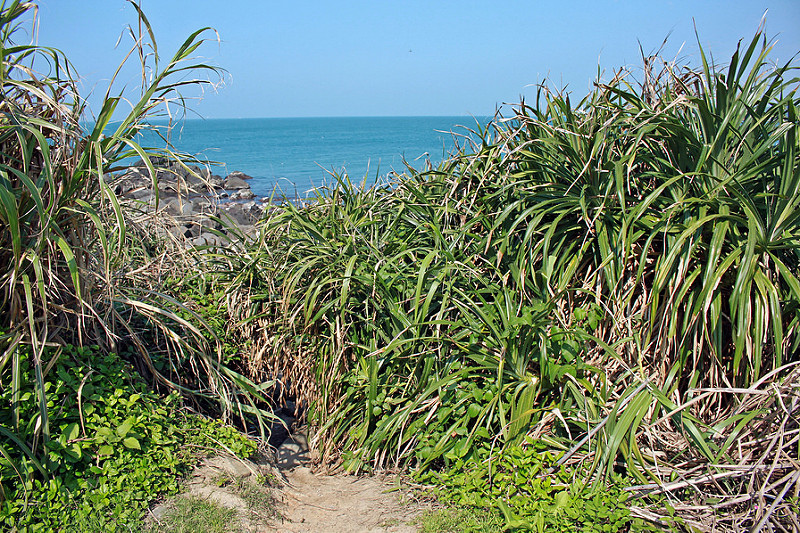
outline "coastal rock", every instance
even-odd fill
[[[180,239],[187,238],[193,238],[194,235],[190,227],[180,225],[178,226],[174,226],[168,229],[168,232],[174,237]]]
[[[199,196],[193,199],[195,209],[205,212],[212,211],[216,204],[209,197],[205,196]]]
[[[242,234],[253,237],[256,236],[257,231],[256,230],[256,226],[252,225],[239,225],[239,229],[242,233]]]
[[[203,217],[194,217],[189,221],[187,225],[190,231],[192,237],[198,237],[205,233],[209,233],[214,230],[222,230],[222,225],[216,220],[205,216]]]
[[[228,178],[235,177],[233,178],[238,178],[244,180],[249,180],[254,179],[250,176],[240,171],[234,171],[230,173],[229,173],[227,177]]]
[[[186,187],[189,194],[201,194],[209,192],[209,190],[213,190],[213,187],[206,179],[202,177],[190,174],[184,178]]]
[[[251,177],[239,171],[232,172],[224,179],[220,176],[212,173],[209,167],[171,163],[154,158],[152,162],[158,184],[155,190],[149,169],[141,161],[117,174],[103,177],[119,197],[141,213],[148,213],[155,210],[158,195],[158,213],[165,216],[144,220],[144,224],[159,238],[177,239],[193,246],[224,246],[227,234],[234,225],[237,233],[253,237],[257,233],[255,225],[271,204],[253,201],[256,197],[247,182]]]
[[[155,196],[153,192],[148,189],[143,188],[134,190],[126,194],[127,197],[145,203],[149,203],[153,200]]]
[[[243,179],[239,177],[230,175],[225,178],[223,186],[225,190],[230,190],[249,189],[250,185]]]
[[[194,204],[190,201],[182,201],[177,198],[170,198],[163,203],[163,211],[172,216],[191,216],[194,212]]]
[[[150,187],[152,184],[152,180],[143,173],[137,169],[129,171],[120,177],[111,180],[111,185],[112,189],[117,196],[128,196],[133,193]]]
[[[152,157],[149,160],[153,167],[164,167],[168,166],[173,163],[168,158],[162,157]],[[140,158],[130,165],[130,168],[144,168],[148,165]]]
[[[209,233],[204,233],[191,241],[192,245],[196,247],[207,246],[223,246],[223,238],[217,235]]]
[[[263,211],[255,202],[247,202],[245,203],[238,203],[220,204],[220,211],[221,215],[225,215],[238,225],[254,225],[262,215]]]
[[[237,190],[230,195],[230,201],[245,200],[251,200],[255,198],[255,194],[253,193],[251,189],[247,188],[245,189],[241,189]]]
[[[209,167],[199,167],[195,165],[192,165],[187,168],[191,171],[187,174],[193,174],[205,181],[209,180],[212,174]]]
[[[170,168],[160,169],[156,170],[156,177],[159,182],[174,183],[178,181],[178,179],[183,177],[182,174],[177,171],[175,167]]]
[[[176,198],[169,198],[165,200],[163,197],[159,203],[159,211],[174,216],[180,213],[180,204]]]

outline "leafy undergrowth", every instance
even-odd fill
[[[527,438],[523,444],[510,446],[498,455],[484,453],[482,458],[459,461],[442,472],[430,471],[418,475],[420,480],[436,486],[435,493],[449,507],[423,516],[422,529],[429,533],[451,531],[532,531],[536,532],[559,531],[576,531],[590,533],[626,531],[657,531],[652,525],[631,516],[628,506],[629,493],[623,489],[628,484],[623,476],[614,475],[607,484],[594,488],[589,485],[588,471],[579,465],[567,467],[558,464],[561,454],[555,453],[542,443]]]
[[[201,322],[205,326],[201,331],[203,336],[209,345],[220,344],[221,360],[224,365],[238,371],[242,369],[242,351],[249,348],[250,341],[242,336],[238,330],[229,328],[231,319],[226,306],[226,295],[223,289],[213,284],[211,280],[205,279],[210,276],[202,275],[185,278],[170,278],[164,281],[162,290],[180,303],[182,307],[177,308],[175,312],[177,316],[191,323]]]
[[[244,458],[255,452],[255,444],[234,429],[182,410],[178,394],[162,397],[149,391],[130,366],[114,355],[105,355],[99,349],[66,347],[47,376],[44,387],[48,400],[50,440],[44,443],[47,453],[43,461],[33,458],[27,443],[35,433],[39,418],[32,376],[22,375],[22,386],[18,400],[21,415],[18,427],[10,409],[0,411],[2,501],[0,505],[0,529],[18,528],[23,531],[53,531],[67,527],[81,531],[137,531],[149,502],[161,496],[178,493],[180,486],[180,477],[191,469],[201,455],[223,446]],[[9,387],[0,389],[0,403],[11,406],[15,401]]]

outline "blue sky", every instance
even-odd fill
[[[141,5],[153,25],[162,56],[170,55],[189,33],[206,25],[216,28],[221,42],[210,42],[198,51],[206,60],[227,70],[223,86],[191,104],[192,109],[206,118],[325,116],[490,115],[501,103],[517,103],[522,95],[533,96],[536,84],[549,79],[554,87],[565,85],[578,97],[587,92],[600,67],[606,78],[618,67],[640,65],[639,45],[652,54],[670,34],[664,53],[671,58],[696,59],[695,22],[702,45],[721,63],[729,58],[739,39],[750,39],[767,9],[767,35],[779,39],[771,59],[784,62],[800,51],[800,0],[659,1],[633,0],[483,1],[315,1],[227,0],[142,0]],[[81,75],[83,94],[104,92],[108,80],[130,45],[128,38],[115,45],[126,24],[135,22],[135,11],[123,0],[39,0],[39,44],[63,49]],[[119,81],[134,87],[138,78],[127,70]],[[97,97],[88,98],[96,107]]]

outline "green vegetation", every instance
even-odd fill
[[[219,340],[201,318],[165,292],[164,271],[174,277],[194,263],[181,263],[182,254],[163,255],[167,242],[154,241],[151,228],[142,225],[118,200],[104,177],[122,168],[131,157],[142,157],[155,183],[157,173],[153,161],[180,158],[168,148],[154,149],[137,144],[137,134],[148,125],[148,120],[182,104],[180,89],[210,83],[188,74],[216,73],[217,69],[192,59],[192,54],[203,44],[205,29],[194,32],[168,61],[162,61],[148,21],[135,3],[131,3],[139,17],[138,31],[129,28],[133,43],[131,58],[140,55],[144,86],[121,121],[123,94],[113,94],[113,78],[92,128],[86,132],[80,122],[87,110],[75,87],[75,76],[67,59],[58,50],[16,43],[21,24],[30,20],[33,3],[2,3],[2,69],[3,113],[0,117],[0,252],[2,256],[2,314],[0,318],[0,369],[9,374],[11,390],[20,390],[22,367],[19,346],[30,346],[33,356],[27,362],[35,368],[33,377],[40,408],[40,445],[48,442],[50,428],[46,394],[42,390],[48,368],[56,362],[43,357],[48,344],[95,344],[127,354],[162,385],[218,403],[218,411],[225,416],[246,411],[259,416],[263,414],[253,407],[256,392],[252,383],[218,362]],[[178,371],[180,376],[161,374],[158,365]],[[49,72],[38,73],[33,65],[47,67]],[[15,428],[20,422],[20,412],[14,414]]]
[[[421,533],[446,533],[469,532],[492,533],[502,530],[504,524],[502,517],[487,511],[465,508],[447,507],[445,508],[426,512],[420,517],[419,524]]]
[[[76,88],[77,77],[67,58],[58,50],[25,44],[27,24],[34,24],[36,5],[25,2],[0,2],[0,318],[0,524],[24,531],[74,529],[96,531],[137,528],[150,501],[178,490],[180,477],[200,456],[222,446],[248,456],[255,445],[230,427],[184,413],[182,405],[186,400],[223,420],[252,416],[262,424],[267,405],[255,403],[263,396],[254,384],[220,361],[224,343],[218,338],[219,324],[208,324],[200,315],[170,295],[163,272],[175,276],[189,268],[178,253],[164,254],[169,243],[154,239],[153,232],[119,201],[106,181],[132,157],[142,157],[155,185],[157,161],[181,159],[169,149],[154,149],[137,145],[137,134],[148,125],[149,118],[182,107],[180,90],[210,83],[190,75],[216,74],[216,69],[191,58],[204,40],[205,29],[190,35],[169,60],[161,60],[149,23],[137,4],[131,1],[139,22],[128,29],[133,44],[128,58],[139,58],[143,83],[139,94],[115,92],[113,78],[95,120],[86,128],[87,109]],[[160,388],[174,391],[165,398],[146,389],[136,376],[134,366]]]
[[[20,449],[36,434],[36,413],[38,409],[31,370],[22,374],[24,386],[19,393],[20,412],[26,423],[15,435],[3,429],[2,434],[11,440],[0,442],[3,501],[0,510],[0,524],[5,529],[15,528],[32,531],[52,531],[68,524],[82,531],[127,531],[141,526],[141,520],[150,502],[161,496],[179,492],[181,477],[207,452],[224,446],[245,458],[255,452],[255,444],[238,432],[217,422],[182,412],[177,393],[164,398],[149,391],[130,366],[112,354],[106,356],[96,348],[75,348],[66,346],[44,382],[53,435],[45,446],[47,453],[41,460],[22,454]],[[1,428],[12,427],[11,411],[4,409],[0,414]],[[11,392],[3,389],[0,399],[6,405],[11,404]],[[37,475],[42,470],[48,477]]]
[[[697,70],[646,57],[641,84],[622,71],[579,102],[542,86],[533,105],[522,103],[510,118],[498,117],[437,170],[409,172],[388,186],[357,187],[345,175],[307,206],[282,205],[266,213],[254,242],[242,236],[220,251],[171,249],[118,200],[105,179],[131,157],[142,157],[155,183],[157,156],[181,162],[179,153],[139,146],[136,136],[151,115],[182,102],[179,90],[208,83],[190,73],[216,74],[216,69],[191,58],[203,41],[204,29],[190,35],[171,59],[162,62],[147,19],[134,2],[140,30],[130,29],[145,84],[120,123],[111,121],[124,99],[110,88],[91,129],[80,125],[85,112],[68,59],[56,50],[16,43],[33,5],[16,1],[0,3],[0,300],[0,473],[3,526],[34,530],[71,526],[86,530],[139,527],[149,501],[178,489],[177,479],[206,448],[221,443],[243,455],[253,445],[227,426],[182,413],[181,402],[266,433],[270,394],[293,397],[306,411],[318,457],[353,470],[411,468],[453,506],[423,519],[423,528],[611,531],[669,527],[688,529],[791,529],[797,516],[800,355],[800,152],[796,66],[770,66],[768,41],[760,34],[740,46],[725,68],[707,63]],[[188,500],[173,509],[188,529],[195,514],[222,525],[230,518],[203,502]],[[175,391],[164,400],[135,379],[131,364],[158,389]],[[264,494],[247,494],[258,506]]]
[[[511,118],[498,118],[476,134],[480,139],[432,172],[410,170],[392,186],[357,187],[345,175],[308,206],[285,205],[269,213],[261,223],[260,241],[219,257],[230,287],[230,308],[252,340],[248,365],[267,375],[284,375],[294,394],[309,405],[315,445],[324,461],[341,461],[349,469],[412,467],[454,472],[463,464],[506,460],[506,453],[530,439],[561,455],[556,467],[579,464],[587,477],[563,495],[584,514],[603,488],[625,486],[630,490],[604,493],[619,509],[624,501],[632,516],[693,527],[753,527],[760,523],[790,524],[797,449],[791,436],[798,427],[796,411],[800,317],[800,156],[796,67],[769,65],[769,44],[761,34],[741,45],[725,68],[703,62],[696,70],[646,57],[641,85],[622,72],[578,102],[542,87],[533,106],[523,103]],[[664,493],[681,503],[680,517],[652,496]],[[529,495],[542,512],[554,505],[553,494]],[[511,493],[490,495],[510,509],[520,505]],[[506,516],[510,528],[519,512],[534,513],[523,505]],[[471,487],[465,478],[449,476],[444,482]]]
[[[218,505],[211,501],[195,497],[188,496],[175,499],[171,504],[171,508],[159,523],[147,530],[154,533],[194,533],[201,531],[205,533],[231,533],[240,531],[236,519],[236,511]]]
[[[587,467],[567,468],[556,463],[562,453],[555,454],[542,443],[528,438],[523,444],[510,446],[497,456],[488,455],[483,461],[458,461],[444,472],[424,472],[422,479],[441,487],[437,494],[440,499],[454,506],[426,517],[425,528],[435,530],[481,531],[492,525],[494,532],[503,524],[510,529],[541,532],[554,531],[609,532],[652,530],[652,526],[632,518],[627,505],[629,494],[624,491],[625,479],[615,473],[602,489],[593,489],[584,484],[589,477]]]

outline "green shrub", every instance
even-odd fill
[[[181,476],[190,469],[201,455],[223,446],[244,457],[251,455],[256,445],[229,426],[182,411],[176,392],[164,398],[150,392],[131,367],[112,354],[104,354],[98,349],[66,346],[45,382],[53,432],[52,438],[45,446],[48,452],[41,462],[21,452],[17,437],[24,441],[35,434],[38,408],[31,380],[24,380],[28,385],[21,391],[19,408],[25,422],[15,433],[10,409],[0,411],[0,427],[2,431],[0,469],[3,493],[0,522],[3,526],[33,531],[59,530],[68,527],[92,531],[125,530],[138,525],[149,503],[160,496],[177,493]],[[10,389],[4,386],[0,391],[2,405],[11,405]]]
[[[252,412],[259,420],[270,415],[253,406],[262,393],[254,384],[220,363],[217,337],[196,313],[187,320],[176,314],[187,310],[168,296],[158,292],[158,272],[149,255],[151,247],[137,239],[136,217],[125,207],[108,182],[135,157],[141,158],[157,194],[157,164],[179,164],[182,157],[166,145],[155,149],[139,145],[141,130],[153,128],[149,120],[170,111],[170,117],[186,102],[180,91],[204,87],[220,70],[193,57],[212,32],[208,27],[190,34],[171,56],[161,57],[149,22],[136,1],[129,1],[137,22],[126,29],[134,44],[125,61],[140,61],[143,85],[138,93],[114,86],[114,75],[98,109],[89,110],[78,91],[77,75],[62,51],[29,43],[29,33],[19,30],[29,23],[35,27],[36,3],[15,0],[0,3],[0,268],[0,380],[10,388],[11,432],[20,432],[12,442],[47,467],[50,438],[57,439],[60,429],[49,421],[55,386],[44,389],[60,353],[45,346],[98,344],[108,351],[123,352],[157,382],[212,404],[224,418]],[[32,385],[31,400],[38,402],[35,419],[26,419],[20,411],[22,393]],[[166,360],[161,369],[179,369],[179,374],[160,375],[150,355],[160,349]],[[155,340],[150,347],[142,340],[142,324],[148,340]]]
[[[268,375],[281,375],[301,401],[306,402],[320,457],[353,470],[410,466],[443,468],[482,457],[482,446],[513,449],[528,435],[587,463],[593,491],[612,483],[620,464],[636,482],[656,492],[686,474],[721,496],[718,508],[687,502],[683,509],[702,509],[703,519],[732,528],[755,527],[765,519],[790,529],[792,466],[800,459],[797,447],[771,446],[799,430],[795,413],[778,408],[795,395],[799,374],[788,365],[800,359],[800,130],[797,65],[772,65],[769,42],[759,30],[752,40],[742,41],[727,66],[713,65],[702,50],[699,69],[646,57],[641,84],[623,70],[579,100],[541,86],[532,105],[523,102],[512,115],[479,129],[479,140],[433,171],[410,170],[390,186],[358,187],[345,174],[307,206],[285,205],[269,212],[261,224],[260,241],[227,257],[232,306],[252,343],[247,363]],[[751,495],[756,485],[777,502],[769,517]],[[762,477],[729,476],[747,458]],[[729,506],[742,505],[741,519],[721,516]],[[578,502],[582,495],[562,491],[560,498]]]
[[[589,470],[583,466],[568,468],[556,464],[560,455],[550,451],[548,446],[528,439],[524,444],[511,446],[494,456],[487,452],[481,458],[459,461],[444,471],[419,474],[420,479],[437,485],[436,493],[440,499],[454,506],[444,515],[466,521],[467,525],[462,524],[462,530],[480,530],[481,522],[468,526],[477,511],[480,515],[501,517],[506,529],[537,532],[576,531],[590,533],[645,530],[649,527],[643,521],[632,518],[628,506],[629,493],[623,490],[625,479],[615,475],[607,486],[599,490],[586,486]]]
[[[226,306],[226,294],[223,288],[214,283],[215,279],[212,273],[202,270],[195,275],[185,278],[172,278],[165,280],[160,290],[169,295],[182,305],[176,311],[176,315],[190,323],[203,322],[202,333],[209,345],[220,344],[221,364],[242,372],[242,356],[250,342],[243,338],[238,329],[231,327],[231,319]],[[169,371],[165,368],[163,372],[166,376]]]

